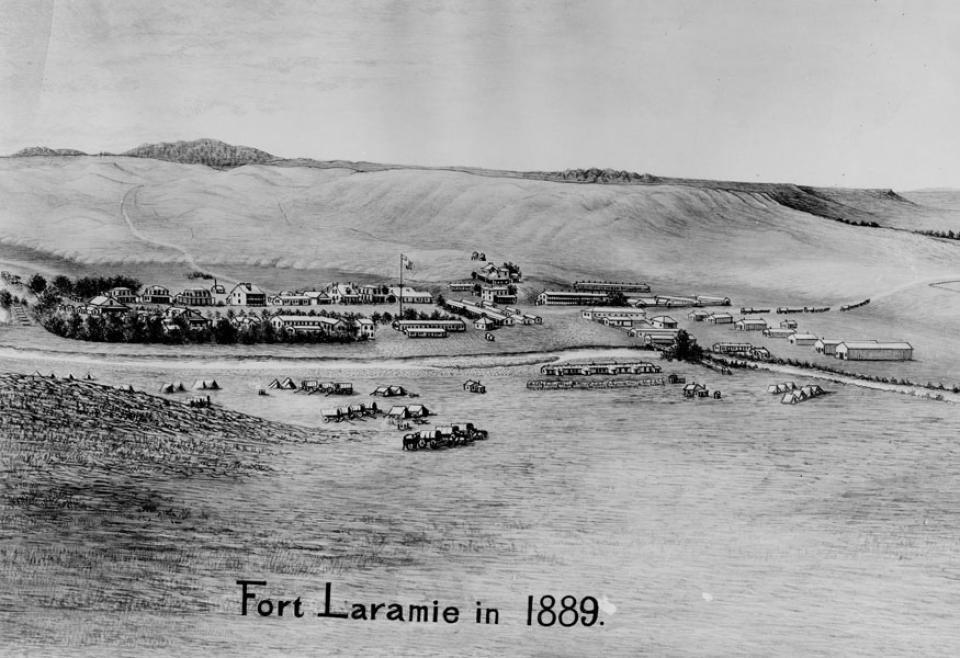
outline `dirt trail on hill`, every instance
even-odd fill
[[[238,283],[235,279],[218,272],[212,272],[200,266],[189,252],[179,245],[158,240],[147,236],[137,228],[127,212],[126,206],[131,196],[135,196],[144,185],[137,185],[126,192],[120,202],[120,212],[132,235],[139,240],[152,246],[175,251],[182,255],[185,262],[197,271],[204,271],[212,275],[218,280],[230,283]]]

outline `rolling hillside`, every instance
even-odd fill
[[[301,273],[333,271],[384,276],[394,273],[398,251],[408,253],[418,266],[411,276],[419,281],[443,281],[470,275],[469,251],[482,248],[493,259],[521,262],[526,276],[547,284],[590,276],[644,278],[666,286],[721,292],[774,291],[825,302],[856,299],[913,282],[954,275],[959,245],[895,230],[845,225],[830,218],[885,220],[919,207],[891,192],[648,178],[635,184],[572,183],[529,179],[529,175],[405,168],[361,171],[349,168],[256,164],[224,170],[145,158],[111,157],[25,157],[0,159],[0,248],[25,247],[84,265],[135,268],[175,262],[178,274],[191,267],[237,272],[242,267],[282,268]]]

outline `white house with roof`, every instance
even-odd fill
[[[360,340],[371,340],[375,338],[375,323],[369,318],[359,318],[353,321],[353,325],[355,336]]]
[[[213,305],[214,301],[210,289],[206,288],[190,288],[182,291],[175,296],[174,301],[177,305],[194,306],[208,306]]]
[[[762,332],[764,336],[781,339],[785,339],[797,333],[795,329],[777,328],[771,327],[766,329]]]
[[[650,323],[652,327],[660,329],[674,329],[678,327],[678,322],[674,319],[672,317],[663,315],[664,316],[656,316],[650,319]]]
[[[121,304],[136,304],[138,296],[134,291],[127,287],[121,287],[115,287],[109,290],[106,295],[112,298]]]
[[[505,285],[486,285],[481,288],[481,298],[483,302],[493,304],[515,304],[517,301],[517,295],[510,292],[509,286]]]
[[[172,298],[169,289],[163,286],[157,285],[150,285],[142,289],[138,298],[140,303],[145,304],[168,304],[172,303]]]
[[[329,295],[329,294],[323,291],[307,291],[302,294],[310,300],[310,305],[324,305],[331,304],[332,300]]]
[[[90,300],[87,304],[78,307],[78,312],[83,315],[93,315],[100,316],[117,315],[125,313],[130,310],[130,307],[119,302],[109,295],[98,295]]]
[[[835,356],[836,348],[839,344],[843,342],[841,339],[834,339],[820,338],[813,345],[816,352],[819,353],[830,356]]]
[[[810,346],[815,344],[818,340],[818,336],[808,333],[795,333],[787,338],[790,343],[799,346]]]
[[[719,325],[720,324],[734,324],[734,318],[731,314],[725,313],[715,313],[706,317],[703,321],[709,324]]]
[[[745,317],[736,321],[735,326],[736,329],[742,331],[762,331],[768,328],[768,324],[766,320],[762,318]]]
[[[571,291],[546,290],[539,294],[536,301],[537,305],[602,305],[608,301],[608,295],[604,293],[599,293]]]
[[[191,328],[200,328],[208,326],[211,322],[199,312],[185,306],[170,306],[164,310],[163,316],[165,320],[173,320],[177,318],[183,318]]]
[[[266,295],[257,285],[247,282],[241,282],[232,288],[229,294],[227,303],[231,305],[240,306],[266,306]]]
[[[419,291],[407,286],[403,286],[402,292],[399,286],[391,286],[389,290],[390,294],[400,300],[402,295],[402,302],[409,304],[429,304],[433,303],[433,297],[429,292]]]
[[[270,305],[279,306],[293,307],[304,306],[308,306],[312,305],[312,298],[306,294],[301,292],[283,291],[269,298]]]
[[[627,317],[637,320],[646,318],[646,313],[643,309],[632,307],[615,307],[602,306],[598,307],[588,308],[581,311],[581,318],[598,321],[610,316]]]
[[[843,341],[835,348],[835,357],[844,360],[871,361],[904,361],[913,359],[913,347],[908,342],[900,341],[889,342],[885,341],[867,340],[869,341]]]
[[[221,284],[214,280],[214,282],[210,289],[212,304],[218,306],[227,305],[230,294],[227,286]]]
[[[332,302],[336,304],[359,304],[364,301],[359,288],[351,283],[333,283],[328,287],[327,292]]]
[[[628,335],[639,339],[644,345],[659,346],[668,346],[673,344],[676,340],[679,329],[661,329],[646,327],[629,329]]]
[[[335,318],[323,316],[291,315],[280,314],[272,317],[269,322],[277,332],[285,332],[289,334],[304,333],[322,333],[326,335],[332,335],[345,332],[348,326],[346,322],[340,318]]]

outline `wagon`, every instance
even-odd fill
[[[403,450],[434,449],[441,447],[442,442],[442,438],[440,434],[437,430],[420,430],[420,431],[407,434],[403,437]]]
[[[485,335],[485,340],[490,341],[492,342],[496,340],[494,335],[490,332],[486,332]]]
[[[327,409],[321,411],[321,417],[323,422],[338,422],[343,419],[340,413],[340,409]]]
[[[402,445],[403,450],[437,449],[461,446],[471,443],[477,440],[484,440],[488,438],[488,432],[477,428],[471,423],[454,423],[450,425],[436,427],[432,429],[408,433],[403,436]]]

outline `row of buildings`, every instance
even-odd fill
[[[913,355],[913,347],[905,341],[884,341],[872,340],[850,341],[839,339],[819,338],[811,334],[798,334],[791,337],[790,342],[796,345],[812,346],[817,353],[843,360],[868,361],[902,361],[911,360]],[[745,356],[756,359],[765,359],[771,356],[766,348],[755,346],[749,343],[722,342],[712,345],[712,351],[735,356]]]
[[[779,322],[779,326],[772,326],[766,319],[755,317],[743,317],[736,320],[729,314],[711,314],[703,315],[704,311],[693,311],[687,316],[696,321],[702,321],[714,324],[732,324],[738,331],[759,331],[766,337],[787,340],[791,345],[811,347],[818,353],[845,360],[872,361],[898,361],[911,360],[913,356],[913,347],[905,341],[889,341],[867,340],[850,341],[822,338],[808,332],[799,331],[797,320],[786,319]],[[746,351],[753,347],[748,344],[724,343],[716,345],[746,345]]]
[[[474,328],[486,331],[506,326],[542,324],[542,317],[526,313],[515,307],[501,307],[491,302],[483,300],[477,303],[462,299],[458,301],[448,300],[445,305],[454,312],[474,318]]]
[[[409,338],[446,338],[450,332],[466,332],[466,322],[460,319],[415,319],[413,320],[396,320],[391,324],[394,329],[403,333]]]
[[[363,285],[334,283],[319,291],[285,291],[269,296],[258,286],[249,282],[241,282],[231,286],[226,286],[215,281],[210,287],[189,288],[173,295],[168,288],[158,285],[148,285],[137,292],[125,287],[115,287],[105,294],[121,304],[181,305],[198,307],[207,306],[232,306],[263,307],[269,305],[285,307],[297,307],[333,304],[363,304],[394,303],[402,297],[403,302],[409,304],[430,304],[434,301],[431,293],[416,290],[407,286]]]
[[[661,315],[648,318],[645,310],[639,308],[598,306],[581,311],[581,317],[590,320],[612,327],[627,331],[629,336],[650,347],[668,347],[676,341],[679,331],[678,322],[670,316]],[[696,340],[691,336],[692,341]]]
[[[536,301],[537,305],[566,306],[582,306],[603,305],[609,303],[611,294],[625,294],[623,288],[646,286],[646,284],[627,284],[600,282],[591,282],[587,284],[581,284],[581,289],[565,290],[545,290],[539,294]],[[699,307],[708,306],[730,306],[731,300],[727,297],[701,295],[688,297],[664,295],[654,295],[652,296],[642,296],[626,297],[626,305],[634,307],[660,307],[669,308],[691,306]],[[604,284],[610,287],[606,290],[601,289]]]

